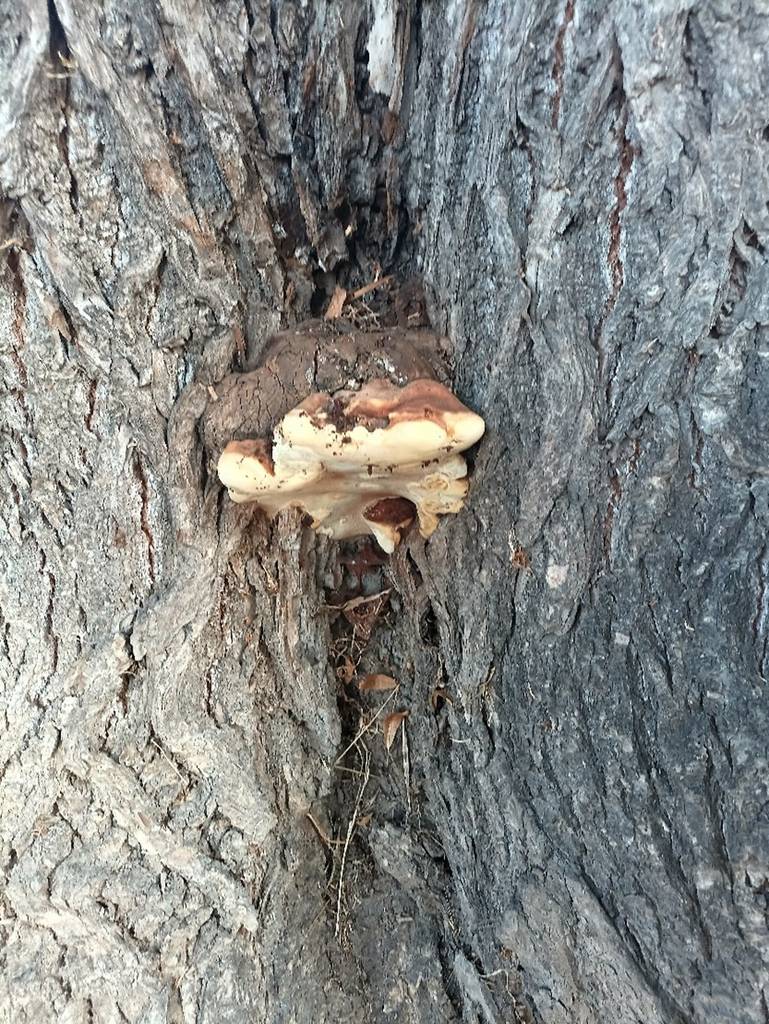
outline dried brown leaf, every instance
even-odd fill
[[[401,725],[409,715],[409,711],[397,711],[389,714],[384,718],[382,726],[385,748],[389,750]]]
[[[354,678],[356,671],[355,665],[349,657],[345,655],[342,660],[341,664],[337,667],[336,672],[337,678],[346,684],[349,684]]]
[[[391,676],[382,674],[369,674],[358,682],[359,689],[362,693],[378,691],[386,691],[396,688],[398,685],[397,681]]]
[[[347,291],[339,285],[336,285],[332,296],[324,316],[324,320],[332,320],[340,317],[347,297]]]

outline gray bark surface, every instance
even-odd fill
[[[4,0],[0,5],[0,675],[3,713],[0,734],[0,1021],[21,1024],[399,1021],[692,1024],[769,1021],[769,732],[767,642],[769,623],[769,9],[759,0],[489,0],[485,2],[213,0]],[[410,710],[404,733],[386,752],[376,723],[337,765],[359,722],[333,669],[348,623],[328,605],[349,553],[285,514],[275,525],[226,501],[204,456],[200,424],[217,381],[256,364],[272,333],[323,311],[336,283],[356,288],[378,271],[423,279],[433,326],[450,340],[454,390],[489,426],[475,458],[469,506],[426,542],[413,535],[376,577],[391,594],[362,657],[361,671],[391,673],[402,686],[387,708]],[[365,698],[369,716],[388,695]]]

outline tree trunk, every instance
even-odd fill
[[[769,951],[768,634],[769,618],[769,173],[769,17],[759,0],[688,0],[240,1],[3,0],[0,122],[1,252],[0,676],[1,683],[2,1022],[504,1022],[767,1022]],[[238,511],[223,494],[201,445],[201,418],[225,374],[255,366],[272,332],[323,312],[336,285],[359,288],[380,273],[423,280],[433,326],[449,339],[455,393],[488,422],[474,461],[469,505],[426,542],[413,535],[367,578],[389,591],[355,633],[331,597],[355,570],[355,548],[320,538],[291,513],[270,524],[253,507]],[[360,671],[392,674],[401,688],[356,699],[337,673],[351,650]],[[388,751],[380,727],[391,710],[410,712]]]

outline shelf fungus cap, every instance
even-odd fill
[[[385,551],[391,552],[416,517],[422,536],[429,537],[438,525],[438,516],[460,511],[468,489],[466,461],[459,454],[479,440],[486,428],[483,419],[464,406],[445,386],[434,380],[418,379],[401,388],[382,380],[373,380],[358,391],[312,394],[285,415],[276,428],[271,444],[264,440],[230,441],[218,462],[218,475],[235,502],[257,502],[270,516],[291,505],[310,514],[315,529],[339,539],[372,533]]]

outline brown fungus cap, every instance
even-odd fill
[[[443,384],[431,379],[417,379],[401,387],[377,378],[356,391],[312,394],[284,415],[274,431],[272,446],[261,440],[230,441],[218,459],[218,475],[236,502],[256,501],[271,516],[287,506],[299,507],[311,515],[315,529],[338,539],[372,533],[385,551],[391,552],[415,517],[423,536],[430,536],[438,524],[438,515],[460,511],[467,491],[466,464],[460,453],[480,439],[486,427],[482,418],[465,407]]]

